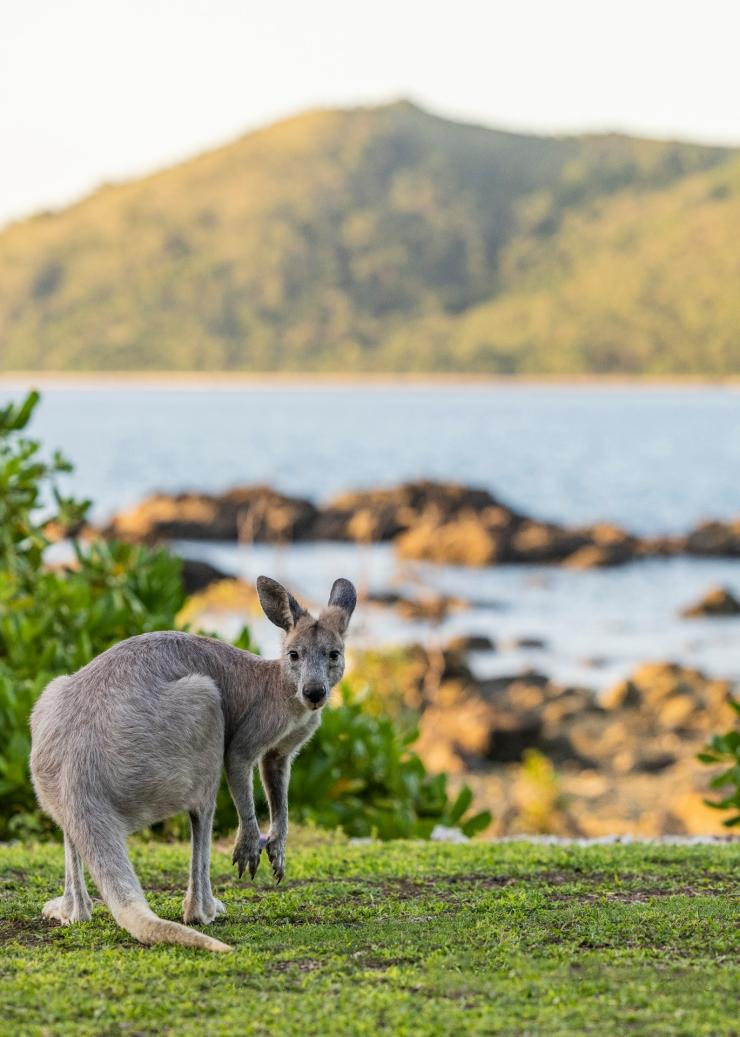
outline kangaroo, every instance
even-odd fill
[[[143,944],[169,943],[219,952],[232,950],[228,945],[186,925],[209,924],[226,909],[212,894],[210,879],[210,845],[216,796],[223,766],[239,818],[233,856],[240,878],[246,868],[253,879],[264,846],[276,881],[283,879],[288,821],[288,789],[291,761],[320,724],[322,707],[344,671],[344,637],[357,600],[355,587],[345,578],[334,581],[327,607],[315,619],[277,581],[260,576],[256,587],[265,615],[285,632],[281,658],[270,661],[212,638],[172,631],[141,634],[112,646],[74,674],[51,680],[32,712],[31,773],[39,803],[64,831],[65,883],[63,895],[46,903],[42,914],[66,924],[91,919],[92,904],[85,885],[83,861],[117,923]],[[190,877],[183,904],[184,925],[158,917],[149,907],[127,852],[126,839],[130,833],[184,810],[189,813],[192,839]],[[258,763],[269,806],[270,828],[266,838],[260,835],[253,798],[253,768]]]

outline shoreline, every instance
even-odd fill
[[[378,390],[444,390],[452,387],[463,390],[551,388],[582,389],[723,389],[735,391],[740,387],[740,375],[716,377],[689,375],[625,375],[621,374],[545,375],[507,375],[436,372],[330,372],[154,371],[150,372],[130,371],[19,371],[0,373],[0,389],[73,389],[80,390],[141,388],[158,390],[231,391],[255,388],[275,389],[286,388],[309,390],[324,387],[348,387]]]

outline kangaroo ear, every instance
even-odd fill
[[[256,582],[256,586],[261,605],[266,616],[272,623],[286,631],[291,630],[302,616],[307,614],[305,610],[289,592],[279,582],[264,576],[259,576]]]
[[[357,602],[357,594],[354,586],[349,580],[341,578],[335,581],[332,587],[327,608],[323,613],[323,617],[332,621],[341,635],[345,634]]]

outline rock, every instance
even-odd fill
[[[527,750],[541,746],[542,720],[536,711],[511,715],[497,714],[489,731],[485,755],[488,760],[498,763],[506,763],[520,761]]]
[[[182,578],[186,594],[190,595],[201,591],[212,584],[231,577],[204,560],[182,558]]]
[[[490,526],[505,525],[520,517],[499,502],[487,491],[457,484],[421,480],[386,489],[350,492],[336,498],[323,508],[317,518],[312,534],[315,539],[372,541],[379,542],[391,540],[408,530],[421,524],[442,525],[464,513],[479,514],[485,512]]]
[[[534,649],[539,650],[543,650],[547,648],[547,642],[542,638],[530,636],[529,637],[524,637],[513,640],[510,645],[514,649],[519,649],[530,650]]]
[[[635,755],[630,769],[633,771],[647,773],[656,773],[665,769],[675,764],[677,759],[676,755],[670,752],[652,751],[648,749],[643,751],[638,751]]]
[[[486,679],[477,683],[477,691],[483,698],[496,704],[506,703],[513,689],[518,694],[521,687],[544,689],[552,684],[548,676],[533,670],[529,670],[523,673],[499,676]]]
[[[740,601],[727,588],[717,587],[709,590],[702,599],[693,605],[682,610],[681,615],[687,618],[710,616],[722,617],[731,616],[736,616],[740,614]]]
[[[564,563],[567,567],[575,569],[589,569],[609,567],[618,565],[630,560],[630,556],[625,555],[621,547],[615,546],[606,546],[590,544],[581,548],[564,559]]]
[[[480,766],[487,756],[489,748],[490,706],[478,698],[472,696],[460,699],[452,705],[432,704],[423,711],[419,725],[419,738],[415,747],[431,770],[459,773],[471,767]]]
[[[438,824],[434,826],[430,835],[431,841],[455,844],[463,844],[469,842],[469,837],[465,835],[461,829],[456,827],[450,827]]]
[[[211,582],[203,589],[190,594],[178,617],[182,624],[196,627],[204,625],[209,628],[214,617],[236,616],[243,622],[250,616],[261,614],[261,608],[255,587],[239,579],[233,578],[226,578]]]
[[[581,664],[586,667],[596,669],[603,669],[609,662],[609,658],[602,656],[595,656],[591,657],[587,657],[581,660]]]
[[[466,608],[466,603],[461,599],[446,595],[434,594],[415,599],[409,598],[398,592],[392,591],[385,592],[375,592],[368,595],[366,600],[371,604],[383,605],[394,608],[403,618],[411,620],[427,620],[438,622],[444,618],[451,612]]]
[[[682,730],[690,726],[697,707],[692,695],[679,693],[666,701],[661,707],[661,722],[662,726],[677,730]]]
[[[565,722],[574,718],[581,719],[586,716],[601,715],[603,711],[594,694],[589,690],[577,688],[565,688],[557,694],[557,685],[550,684],[548,688],[548,694],[543,706],[543,718],[546,729],[553,736],[561,731]]]
[[[604,707],[611,710],[630,708],[638,708],[642,700],[642,694],[640,689],[633,679],[629,678],[621,681],[603,694],[600,701]]]
[[[735,557],[740,556],[740,518],[729,522],[713,521],[702,522],[686,536],[686,553],[701,555]]]
[[[680,731],[698,737],[705,737],[719,729],[732,689],[730,682],[711,678],[694,669],[671,663],[650,663],[639,667],[627,681],[622,681],[602,696],[602,703],[607,710],[621,712],[624,717],[639,715],[641,725],[646,725],[652,738],[659,731]],[[634,735],[639,736],[637,728]]]
[[[647,537],[638,542],[635,553],[637,557],[671,557],[687,553],[687,536],[659,536],[657,537]]]
[[[477,567],[491,565],[503,560],[507,553],[507,539],[505,534],[489,529],[475,514],[470,513],[440,525],[427,520],[401,534],[394,543],[399,556],[403,558],[435,562],[439,564],[473,566]]]
[[[584,547],[588,542],[588,537],[579,531],[566,529],[555,525],[527,520],[521,524],[512,537],[510,546],[511,560],[530,563],[541,563],[559,561]]]
[[[638,555],[639,541],[619,527],[605,523],[583,528],[569,528],[528,518],[489,498],[460,494],[460,487],[443,508],[438,499],[425,508],[405,511],[407,526],[393,535],[398,553],[403,557],[451,565],[484,566],[510,562],[532,564],[552,563],[567,560],[567,564],[579,567],[620,564]]]
[[[444,665],[440,677],[441,681],[455,680],[470,683],[474,680],[473,674],[466,660],[465,653],[447,647],[442,652],[442,656]]]
[[[103,536],[130,541],[155,542],[176,539],[216,540],[251,542],[280,542],[306,538],[315,520],[316,509],[310,501],[283,495],[265,486],[237,487],[222,496],[190,493],[171,495],[158,494],[150,497],[128,511],[118,515],[102,530]]]
[[[487,651],[491,652],[496,650],[495,642],[487,635],[483,634],[469,634],[458,636],[450,640],[446,647],[446,651],[465,654],[471,652],[482,652]]]
[[[389,488],[349,492],[318,508],[306,499],[284,495],[266,486],[238,487],[222,496],[198,493],[156,494],[113,519],[102,531],[104,536],[147,542],[180,538],[279,543],[304,540],[394,542],[401,557],[451,565],[484,566],[502,563],[545,564],[562,563],[580,569],[623,564],[633,559],[682,553],[740,557],[740,520],[701,523],[686,536],[639,539],[610,523],[571,528],[527,517],[504,504],[486,490],[453,483],[418,480]],[[67,531],[49,530],[58,537]]]

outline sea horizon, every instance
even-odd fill
[[[422,388],[488,389],[494,387],[521,389],[537,388],[674,389],[726,388],[731,391],[740,388],[740,374],[724,376],[629,374],[500,374],[457,372],[387,372],[213,371],[182,370],[126,371],[18,371],[0,372],[0,389],[17,390],[27,388],[51,389],[152,388],[165,391],[169,389],[222,390],[262,387],[309,389],[325,386],[348,386],[365,389]]]

